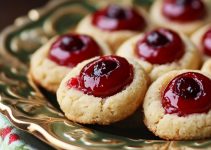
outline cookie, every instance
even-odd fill
[[[184,34],[175,32],[175,31],[165,28],[157,28],[145,34],[140,34],[124,42],[117,51],[117,55],[130,58],[137,60],[140,64],[150,76],[153,81],[163,74],[172,70],[183,69],[198,69],[200,65],[201,61],[200,56],[199,58],[199,53],[196,48],[188,38]]]
[[[97,38],[99,38],[99,37],[107,43],[111,48],[114,52],[115,52],[119,45],[127,39],[137,34],[137,33],[146,31],[150,24],[147,16],[145,12],[142,8],[137,8],[139,7],[134,8],[130,7],[114,5],[110,5],[105,8],[103,8],[99,10],[94,13],[87,16],[79,22],[76,31],[80,33],[83,33],[91,35]]]
[[[151,19],[156,25],[171,28],[180,32],[182,32],[189,35],[202,26],[209,22],[211,14],[211,4],[209,0],[188,0],[184,1],[178,0],[155,0],[150,10],[150,17]]]
[[[210,58],[211,58],[211,48],[209,40],[211,40],[211,25],[209,24],[208,24],[204,26],[199,29],[191,35],[191,39],[194,44],[195,44],[199,51],[203,59],[203,61],[205,61]]]
[[[85,61],[79,64],[75,68],[70,71],[62,81],[58,89],[57,94],[57,99],[61,109],[64,113],[67,118],[75,122],[86,124],[95,124],[106,125],[122,120],[126,118],[135,112],[142,102],[147,88],[147,76],[145,72],[139,64],[133,60],[111,55],[112,56],[105,56],[93,58]]]
[[[211,93],[210,89],[211,83],[211,76],[201,71],[187,70],[182,70],[178,71],[172,71],[158,78],[149,88],[146,94],[143,105],[144,113],[144,121],[149,130],[153,132],[155,135],[167,140],[185,140],[202,139],[206,138],[211,137],[211,100],[210,102]]]
[[[52,38],[51,40],[40,48],[32,55],[30,63],[30,69],[29,74],[32,79],[39,85],[52,92],[56,92],[57,89],[61,81],[68,72],[80,62],[89,58],[101,55],[111,54],[110,50],[106,44],[98,39],[95,39],[90,36],[82,34],[70,33]]]

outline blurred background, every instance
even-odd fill
[[[0,31],[7,26],[13,24],[15,18],[22,16],[27,14],[30,9],[39,7],[45,5],[49,0],[15,0],[0,0]]]

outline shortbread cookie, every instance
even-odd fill
[[[191,39],[192,41],[196,46],[200,52],[202,56],[203,60],[204,61],[205,61],[210,58],[211,58],[211,41],[210,43],[211,39],[211,25],[209,24],[206,25],[199,29],[195,32],[192,34]]]
[[[77,27],[77,32],[81,33],[85,33],[102,39],[109,45],[114,52],[115,52],[119,45],[127,39],[131,37],[140,32],[141,32],[145,31],[148,27],[149,25],[149,21],[147,16],[143,9],[137,7],[137,8],[126,7],[114,5],[110,5],[105,8],[99,10],[93,14],[87,16],[81,21]]]
[[[151,79],[154,80],[163,74],[169,71],[179,69],[198,69],[200,64],[200,60],[199,53],[195,47],[185,35],[176,33],[175,31],[165,28],[159,28],[144,34],[140,34],[124,42],[117,51],[117,55],[121,56],[135,59],[142,65],[146,72],[150,74]]]
[[[64,76],[76,65],[82,61],[96,56],[103,55],[111,54],[111,52],[107,45],[102,41],[93,38],[87,35],[80,34],[76,34],[70,33],[72,34],[61,35],[63,36],[57,36],[52,39],[47,43],[39,49],[32,55],[30,65],[30,75],[35,82],[39,85],[50,91],[55,92]]]
[[[75,122],[86,124],[96,124],[107,125],[124,119],[135,112],[135,111],[141,104],[147,89],[147,76],[145,72],[140,65],[136,62],[132,60],[123,58],[118,56],[109,56],[97,57],[83,62],[73,69],[67,75],[62,81],[58,89],[57,94],[57,98],[58,102],[66,117],[71,120]]]
[[[211,15],[211,4],[210,0],[155,0],[154,3],[151,8],[150,12],[150,16],[152,20],[156,24],[160,26],[171,28],[180,32],[181,32],[185,33],[189,35],[195,31],[197,29],[205,24],[210,21]]]
[[[156,80],[149,88],[147,92],[145,97],[143,106],[145,118],[144,121],[149,130],[161,138],[169,140],[183,140],[202,139],[206,138],[211,137],[211,99],[210,101],[211,93],[211,76],[205,73],[200,71],[188,70],[182,70],[178,71],[174,71],[167,73]]]

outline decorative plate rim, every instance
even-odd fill
[[[28,133],[32,134],[41,140],[50,145],[56,148],[61,149],[86,150],[84,149],[99,149],[99,147],[94,148],[85,148],[78,146],[69,144],[62,141],[51,135],[41,126],[37,124],[29,122],[24,121],[16,118],[13,114],[13,112],[9,106],[5,105],[1,102],[2,98],[0,94],[0,112],[2,113],[17,127],[28,132]],[[0,55],[7,57],[7,62],[11,62],[13,67],[17,67],[20,62],[18,59],[10,55],[6,50],[5,44],[4,44],[9,33],[14,31],[20,28],[22,28],[29,23],[31,23],[37,19],[38,18],[40,18],[35,15],[37,15],[41,16],[45,14],[56,6],[63,3],[69,1],[67,0],[62,0],[58,1],[50,1],[44,6],[40,8],[30,10],[27,16],[17,18],[13,25],[9,26],[3,30],[0,36],[0,40],[1,46]],[[175,143],[175,141],[165,141],[164,143],[165,149],[168,149],[171,145]],[[32,85],[35,90],[36,91],[40,91],[36,88],[37,87]],[[39,14],[35,13],[39,12]]]
[[[86,149],[81,147],[68,144],[59,140],[47,133],[47,131],[40,126],[36,124],[16,119],[12,114],[12,110],[8,107],[0,103],[0,107],[1,113],[3,113],[12,123],[14,125],[18,128],[26,131],[31,134],[38,138],[44,142],[50,145],[55,147],[64,149],[79,150],[86,150]],[[43,138],[39,137],[36,132],[42,134]],[[20,124],[22,127],[20,128]],[[1,102],[1,98],[0,100]],[[55,142],[52,142],[53,141]]]
[[[11,122],[14,126],[31,134],[38,138],[47,144],[57,148],[77,150],[86,150],[86,149],[81,147],[68,144],[57,139],[46,132],[42,127],[38,125],[33,123],[27,122],[17,119],[13,116],[12,111],[9,107],[1,103],[1,94],[0,96],[0,112],[6,116]],[[48,3],[41,7],[29,10],[27,15],[24,15],[19,17],[14,20],[14,23],[8,26],[4,29],[1,32],[0,37],[0,41],[1,45],[0,48],[0,53],[2,56],[6,56],[9,61],[12,61],[14,65],[15,63],[19,61],[6,52],[6,49],[2,43],[4,43],[6,38],[9,33],[20,28],[21,28],[27,24],[33,22],[31,21],[36,21],[36,17],[32,14],[38,12],[39,12],[40,17],[41,16],[57,5],[67,1],[68,0],[61,0],[59,1],[49,1]],[[38,136],[39,132],[43,137]],[[35,89],[38,87],[34,87]]]

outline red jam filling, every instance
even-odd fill
[[[198,20],[203,19],[206,15],[206,8],[202,0],[164,0],[162,10],[162,14],[168,19],[173,21],[182,22],[189,22]]]
[[[202,41],[203,51],[206,55],[211,56],[211,29],[209,29],[204,35],[202,39]]]
[[[125,30],[129,30],[138,31],[143,30],[146,26],[146,22],[145,20],[135,9],[131,8],[124,8],[117,5],[109,5],[109,6],[105,8],[94,13],[92,19],[92,24],[97,27],[103,30],[112,31]]]
[[[185,51],[184,50],[185,47],[184,44],[178,34],[168,29],[160,28],[158,29],[153,31],[147,34],[146,34],[144,38],[138,41],[135,47],[135,52],[137,56],[141,59],[149,62],[153,64],[161,64],[170,63],[181,58],[183,55]]]
[[[50,49],[48,57],[53,61],[60,65],[64,66],[73,67],[75,66],[82,61],[93,57],[101,55],[101,49],[99,45],[94,41],[94,39],[89,36],[85,35],[71,34],[67,34],[59,37],[52,45]]]
[[[164,91],[162,99],[162,105],[165,110],[166,115],[167,114],[176,114],[179,116],[184,116],[195,113],[207,113],[211,108],[211,88],[210,90],[211,84],[211,80],[205,76],[199,73],[192,72],[188,72],[180,75],[174,78],[168,85]]]
[[[102,98],[114,95],[122,90],[133,81],[133,69],[132,65],[130,65],[126,59],[118,56],[103,56],[95,60],[84,66],[80,73],[78,77],[74,78],[72,78],[68,81],[67,86],[71,88],[75,88],[79,90],[84,92],[85,94],[92,95],[96,97],[102,97]]]

